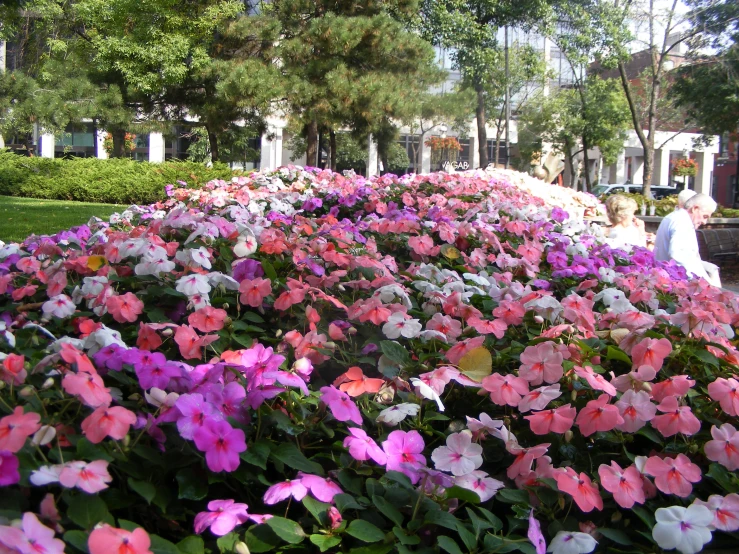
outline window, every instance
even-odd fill
[[[400,135],[398,143],[402,148],[404,148],[408,156],[409,164],[405,172],[408,173],[420,173],[421,168],[416,166],[416,152],[418,153],[418,157],[420,157],[421,148],[420,147],[420,137],[417,135]]]
[[[505,141],[501,140],[500,144],[498,145],[495,140],[488,139],[487,144],[487,150],[488,162],[494,165],[495,161],[495,155],[499,145],[498,159],[498,163],[503,165],[507,162],[508,158],[508,153],[506,149]]]
[[[719,141],[719,151],[718,158],[729,158],[729,150],[730,138],[728,132],[721,135]]]
[[[67,126],[64,133],[60,134],[55,137],[55,157],[94,157],[95,153],[95,129],[93,123],[84,123],[86,124],[72,125]]]

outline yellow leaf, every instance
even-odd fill
[[[458,249],[450,244],[446,244],[440,247],[440,251],[442,255],[451,260],[458,259],[461,255]]]
[[[491,353],[485,347],[477,347],[466,353],[460,360],[458,365],[462,374],[476,382],[480,382],[492,373],[492,364],[493,362]]]
[[[87,262],[87,266],[90,270],[95,271],[99,270],[101,267],[107,263],[107,259],[103,256],[97,255],[93,255],[88,257]]]

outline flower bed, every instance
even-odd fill
[[[367,179],[291,167],[192,189],[174,188],[168,202],[130,209],[111,220],[0,249],[0,342],[5,353],[1,368],[0,485],[4,487],[0,544],[11,551],[84,552],[176,553],[231,552],[545,552],[560,554],[594,551],[653,552],[658,547],[696,553],[704,544],[732,546],[739,523],[739,461],[737,355],[732,328],[739,318],[736,296],[684,278],[684,271],[639,249],[629,258],[601,243],[599,231],[561,209],[587,200],[544,201],[518,186],[529,181],[513,173],[464,173]]]

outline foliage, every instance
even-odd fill
[[[199,163],[176,161],[160,163],[138,162],[128,159],[103,160],[92,158],[66,160],[62,159],[30,158],[6,152],[0,154],[0,195],[104,203],[128,204],[154,202],[165,198],[165,186],[181,181],[199,186],[214,178],[230,179],[232,172],[227,166],[219,165],[210,169]]]
[[[339,171],[352,170],[359,174],[364,174],[366,170],[367,158],[367,145],[361,141],[356,140],[350,133],[342,132],[344,133],[337,133],[336,139],[337,147],[337,168]],[[388,165],[385,172],[401,175],[407,173],[410,161],[405,148],[397,143],[391,143],[389,152]]]
[[[129,153],[133,152],[136,147],[136,135],[131,133],[125,133],[124,138],[124,152]],[[106,133],[103,142],[103,148],[110,157],[113,151],[113,138],[110,133]]]
[[[737,527],[736,380],[738,354],[732,328],[739,320],[737,296],[685,278],[684,270],[638,249],[631,257],[602,243],[602,231],[573,216],[589,198],[507,171],[367,179],[287,166],[275,172],[210,183],[199,189],[175,188],[169,201],[126,211],[111,220],[1,248],[3,293],[0,442],[4,516],[24,518],[19,530],[0,534],[1,541],[51,541],[57,531],[70,548],[100,554],[115,540],[144,552],[267,551],[422,552],[541,552],[547,541],[553,554],[595,549],[623,550],[637,544],[650,551],[676,543],[732,547]],[[545,193],[550,203],[523,190]],[[47,530],[34,524],[37,512]]]
[[[260,152],[251,146],[255,137],[250,129],[235,125],[226,132],[220,134],[218,139],[219,157],[220,162],[227,163],[255,163],[259,161]],[[201,163],[207,163],[212,161],[211,149],[207,129],[197,126],[190,135],[191,142],[187,150],[188,160]]]
[[[462,147],[456,137],[445,137],[431,136],[425,141],[425,145],[431,149],[431,160],[432,164],[437,164],[442,161],[448,161],[452,163],[456,161],[458,154],[462,149]]]

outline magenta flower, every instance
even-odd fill
[[[348,449],[349,453],[355,460],[362,461],[366,461],[370,458],[380,465],[385,465],[387,462],[387,457],[384,451],[379,447],[375,441],[366,434],[362,429],[352,427],[348,429],[351,436],[344,438],[343,446]]]
[[[442,446],[437,448],[433,451],[431,456],[437,470],[448,471],[457,476],[465,475],[479,468],[482,464],[482,447],[478,444],[472,443],[471,434],[468,430],[467,432],[454,433],[449,435],[446,440],[446,446]]]
[[[325,478],[315,475],[299,472],[302,484],[307,488],[314,497],[323,502],[333,502],[333,497],[337,494],[342,494],[343,492],[339,486],[330,479]]]
[[[302,479],[295,479],[275,484],[268,488],[264,495],[263,500],[265,504],[272,505],[282,501],[291,496],[298,501],[302,500],[307,495],[308,491],[307,487],[303,484]]]
[[[203,426],[206,420],[212,419],[217,420],[222,418],[213,405],[205,401],[202,395],[198,393],[181,395],[176,401],[175,406],[182,415],[177,421],[177,427],[181,436],[186,439],[192,440],[196,431]]]
[[[209,527],[214,535],[221,536],[225,535],[232,531],[236,526],[242,524],[248,520],[247,505],[242,503],[237,503],[232,499],[226,500],[214,500],[208,503],[208,512],[200,512],[195,516],[194,527],[195,532],[199,534]]]
[[[216,472],[224,471],[231,472],[238,468],[240,462],[239,454],[247,449],[244,432],[240,429],[233,429],[228,422],[208,419],[204,425],[195,431],[193,438],[198,449],[205,452],[207,465],[210,470]]]
[[[19,482],[20,478],[18,469],[19,467],[19,461],[13,453],[6,451],[0,451],[0,486],[8,486]]]
[[[333,386],[327,386],[320,389],[322,395],[320,400],[329,407],[334,417],[339,421],[352,421],[358,425],[362,425],[362,417],[360,411],[348,395]]]
[[[529,525],[527,537],[535,548],[537,554],[546,554],[546,543],[542,533],[540,524],[534,515],[534,510],[531,508],[529,516]]]
[[[30,553],[59,554],[63,554],[65,550],[65,545],[62,540],[54,538],[55,534],[53,530],[43,525],[38,519],[36,515],[30,512],[27,512],[23,515],[21,528],[6,526],[0,526],[0,545],[7,547],[9,552]]]
[[[415,430],[407,432],[398,430],[390,433],[387,440],[382,443],[383,450],[387,456],[386,470],[391,471],[398,471],[404,473],[414,484],[421,478],[417,470],[426,465],[426,459],[421,453],[425,446],[424,442],[420,434]]]

